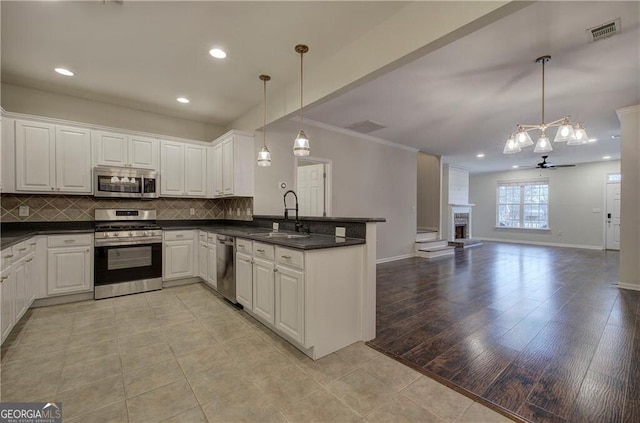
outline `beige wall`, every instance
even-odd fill
[[[224,128],[206,123],[158,114],[144,111],[76,97],[8,84],[2,82],[0,97],[1,105],[6,111],[67,120],[117,128],[132,130],[204,141],[211,141],[224,133]]]
[[[640,104],[632,107],[617,110],[621,125],[621,170],[622,174],[621,193],[621,221],[620,266],[619,281],[621,287],[640,291],[640,154]]]
[[[526,242],[572,245],[583,247],[604,248],[605,230],[604,226],[606,209],[605,198],[605,180],[607,173],[620,172],[620,161],[604,161],[591,163],[581,164],[574,168],[561,168],[554,170],[541,171],[536,169],[475,174],[470,174],[470,203],[476,204],[472,211],[473,227],[473,237]],[[550,230],[546,231],[496,228],[496,189],[498,181],[540,179],[549,178],[549,218]]]
[[[378,259],[412,254],[416,231],[416,180],[417,166],[416,153],[316,127],[305,127],[305,131],[311,141],[311,157],[330,160],[332,165],[332,215],[342,217],[385,217],[387,221],[378,225]],[[288,189],[294,189],[295,179],[295,161],[292,151],[293,141],[298,130],[298,124],[291,121],[283,121],[270,126],[267,131],[267,143],[272,155],[272,166],[265,168],[256,167],[254,207],[254,215],[283,215],[283,191],[279,186],[279,182],[285,182]],[[259,151],[262,141],[262,132],[256,132],[255,155]]]
[[[440,217],[440,160],[438,157],[423,153],[417,153],[417,225],[418,229],[438,230]]]

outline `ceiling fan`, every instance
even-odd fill
[[[548,169],[553,170],[557,168],[573,167],[577,166],[575,164],[555,165],[551,163],[547,162],[548,155],[544,155],[540,157],[542,157],[543,161],[539,163],[534,167],[532,168],[543,169]]]

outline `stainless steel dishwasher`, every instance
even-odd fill
[[[217,291],[230,301],[237,304],[236,295],[235,264],[235,238],[233,237],[221,235],[217,235],[216,245],[217,247]]]

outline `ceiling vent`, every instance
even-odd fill
[[[345,127],[347,129],[361,133],[366,134],[376,131],[380,129],[386,128],[386,126],[376,122],[369,120],[364,120],[366,121],[361,121],[350,125]]]
[[[614,20],[597,26],[586,30],[589,42],[593,42],[613,36],[621,31],[621,20],[622,19],[618,18]]]

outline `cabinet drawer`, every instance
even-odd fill
[[[199,231],[199,240],[202,241],[206,241],[207,239],[207,232],[203,231]]]
[[[276,259],[277,263],[291,266],[300,268],[304,268],[304,253],[301,251],[289,249],[281,247],[276,247]]]
[[[86,246],[93,245],[93,234],[75,234],[73,235],[54,235],[48,236],[48,247],[57,247],[80,246]]]
[[[13,246],[13,260],[14,262],[26,256],[30,251],[28,245],[28,241],[23,241]]]
[[[187,240],[191,240],[194,239],[194,231],[190,230],[185,231],[181,231],[177,230],[179,231],[165,231],[163,232],[165,241]]]
[[[215,245],[216,243],[216,236],[218,236],[214,233],[208,233],[207,236],[207,240],[209,244],[211,244]]]
[[[11,265],[16,259],[16,256],[13,251],[13,247],[9,247],[2,250],[1,255],[1,265],[2,269],[4,269]]]
[[[247,254],[252,254],[252,241],[244,239],[238,238],[236,240],[236,246],[237,252],[241,252]]]
[[[255,257],[259,257],[271,260],[275,259],[274,258],[274,246],[257,242],[253,242],[253,253]]]

